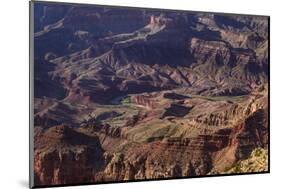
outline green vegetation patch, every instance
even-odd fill
[[[253,150],[249,158],[238,162],[232,167],[225,172],[227,173],[238,173],[257,172],[261,172],[268,171],[268,150],[261,148],[257,148]]]
[[[131,104],[131,102],[130,97],[124,97],[126,98],[122,99],[121,104],[125,105],[130,104]]]

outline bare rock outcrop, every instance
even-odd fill
[[[268,78],[269,74],[268,49],[268,18],[233,15],[220,15],[209,13],[197,13],[165,11],[159,11],[144,9],[103,8],[94,6],[86,8],[78,5],[66,5],[57,7],[38,3],[35,21],[34,50],[34,123],[35,127],[34,154],[34,176],[36,186],[63,184],[70,184],[177,177],[225,173],[228,170],[233,170],[238,162],[243,168],[245,164],[251,168],[240,169],[246,171],[253,170],[251,166],[243,162],[252,159],[254,149],[262,149],[266,151],[268,144]]]
[[[34,169],[35,173],[35,184],[39,186],[41,185],[60,184],[71,184],[86,182],[94,182],[93,175],[100,170],[103,164],[103,150],[100,145],[99,141],[97,137],[90,137],[76,131],[69,127],[64,125],[59,125],[37,134],[35,141]]]

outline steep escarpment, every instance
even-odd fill
[[[35,137],[34,158],[35,184],[39,186],[41,185],[60,184],[71,184],[87,182],[92,182],[94,173],[99,171],[102,166],[103,160],[103,151],[97,138],[98,137],[90,137],[78,132],[67,126],[61,125],[60,126],[56,126],[44,131],[37,128]]]
[[[214,172],[214,170],[226,170],[235,164],[235,162],[248,158],[253,149],[260,147],[266,147],[267,143],[261,138],[257,140],[255,134],[255,133],[262,132],[266,123],[262,126],[257,126],[256,130],[248,130],[246,122],[236,126],[232,129],[220,129],[216,132],[211,134],[204,134],[190,138],[168,138],[161,141],[154,141],[141,145],[135,144],[124,147],[126,150],[107,156],[108,163],[104,171],[96,176],[103,181],[140,179],[147,179],[173,177],[203,175]],[[252,113],[247,119],[251,119],[259,111]],[[262,120],[266,121],[266,117]],[[266,137],[266,135],[261,136]]]
[[[254,150],[253,150],[249,158],[246,159],[241,161],[237,162],[233,167],[226,171],[226,173],[234,173],[253,172],[261,172],[268,171],[268,150],[266,150],[262,148],[258,148]]]
[[[95,130],[97,134],[102,133],[102,146],[108,150],[108,163],[103,173],[98,173],[98,178],[103,181],[139,179],[144,179],[185,176],[203,175],[211,173],[218,173],[229,168],[239,161],[249,157],[252,151],[257,148],[267,148],[268,143],[267,128],[268,123],[267,106],[266,98],[261,97],[253,101],[252,99],[240,102],[236,106],[228,105],[231,108],[226,108],[221,116],[225,119],[224,123],[218,124],[214,119],[214,115],[210,114],[208,119],[203,123],[201,123],[201,132],[197,135],[190,128],[192,125],[185,127],[182,125],[186,123],[192,124],[194,128],[200,124],[193,121],[187,118],[178,126],[168,126],[169,120],[161,126],[158,122],[151,125],[144,125],[136,119],[134,128],[130,125],[124,127],[118,131],[118,135],[112,135],[111,132],[105,132],[102,130]],[[114,131],[114,127],[107,125],[106,130]],[[113,145],[113,141],[119,147],[112,149],[109,145]],[[198,110],[190,110],[191,115]],[[184,153],[184,158],[178,159],[178,156],[182,157]],[[251,124],[254,119],[256,124]],[[202,166],[198,167],[199,163]]]
[[[164,178],[246,172],[267,170],[268,128],[268,73],[268,19],[264,17],[164,11],[143,9],[105,8],[93,6],[65,5],[60,6],[38,3],[36,11],[34,43],[34,125],[35,129],[34,152],[34,170],[35,184],[39,186],[46,185],[88,183],[97,182]]]
[[[86,40],[86,46],[91,46],[78,51],[65,53],[69,55],[56,58],[48,58],[50,63],[55,65],[56,69],[52,72],[52,78],[63,84],[63,89],[67,91],[65,95],[72,99],[80,99],[84,101],[104,102],[115,96],[125,93],[137,93],[172,89],[180,87],[189,87],[196,91],[206,95],[240,95],[247,94],[256,86],[266,82],[267,73],[266,66],[267,55],[262,53],[265,45],[259,45],[252,48],[243,48],[234,46],[226,40],[220,39],[211,35],[208,39],[201,35],[196,33],[196,29],[188,26],[194,24],[192,21],[186,21],[184,17],[166,14],[158,16],[152,15],[148,21],[149,14],[142,22],[146,22],[145,26],[129,33],[118,34],[96,38],[91,41],[82,36],[89,36],[91,29],[86,30],[89,34],[82,32],[75,32],[75,34],[80,36],[77,42],[80,44],[79,40]],[[218,32],[223,32],[230,29],[224,28],[218,28]],[[43,53],[50,53],[49,50],[38,48]],[[97,99],[95,96],[100,96],[103,92],[102,98]],[[196,24],[199,25],[202,20],[198,19]],[[263,38],[261,43],[266,43],[266,39]],[[70,17],[79,17],[78,13]],[[204,29],[202,30],[207,32],[211,29]],[[41,52],[35,53],[40,57]],[[44,35],[42,37],[38,36],[39,41]],[[49,48],[55,49],[51,45]],[[54,55],[59,53],[52,52]],[[256,50],[260,56],[257,56]],[[99,19],[103,19],[102,15]],[[91,82],[91,86],[87,85]]]
[[[95,110],[95,115],[82,123],[78,132],[66,126],[58,126],[42,131],[37,126],[38,132],[36,145],[36,162],[38,174],[41,173],[38,183],[44,184],[48,182],[57,183],[64,183],[63,179],[68,178],[75,182],[97,182],[121,180],[144,179],[203,175],[223,172],[231,168],[236,163],[248,158],[253,150],[257,148],[267,148],[268,142],[268,104],[266,96],[259,92],[250,97],[243,97],[236,99],[232,97],[228,100],[216,97],[208,99],[203,96],[184,96],[176,100],[165,95],[154,93],[145,97],[151,101],[159,103],[154,109],[143,105],[139,108],[144,111],[135,114],[125,115],[120,107],[109,111],[97,113],[102,110]],[[68,175],[58,174],[53,170],[63,171],[65,166],[72,170],[76,170],[75,164],[85,165],[85,169],[90,171],[89,173],[80,167],[84,176],[87,172],[88,177],[80,178],[77,174]],[[124,106],[140,106],[142,101],[134,101],[123,99]],[[47,166],[48,162],[56,162],[54,166],[50,163],[51,170],[45,172],[42,168]],[[97,168],[95,163],[90,163],[93,157],[100,164]],[[182,107],[189,107],[188,111],[182,114]],[[163,94],[172,94],[170,91]],[[163,105],[168,109],[162,109]],[[93,143],[93,150],[90,144]]]

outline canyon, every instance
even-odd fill
[[[137,8],[108,7],[72,5],[59,5],[35,2],[34,53],[34,182],[36,186],[127,181],[148,179],[173,178],[239,173],[268,172],[269,121],[269,97],[268,18],[263,16],[235,15],[164,10]]]

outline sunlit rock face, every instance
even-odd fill
[[[60,5],[44,3],[35,3],[34,68],[34,125],[35,129],[34,152],[34,181],[37,186],[48,185],[90,183],[114,181],[182,177],[231,173],[267,171],[268,121],[268,17],[230,15],[166,11],[162,10],[136,9],[72,5]],[[263,161],[261,165],[255,161]]]

